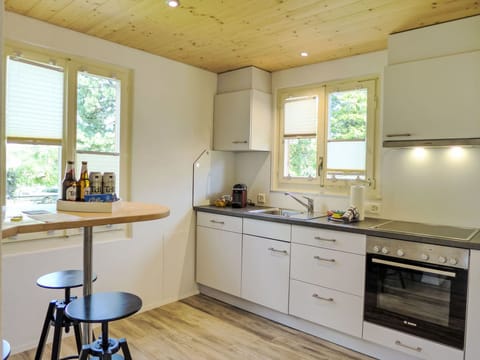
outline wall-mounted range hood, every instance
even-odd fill
[[[448,138],[446,139],[431,139],[401,140],[387,140],[383,141],[383,147],[401,147],[434,147],[457,146],[480,146],[480,138]]]

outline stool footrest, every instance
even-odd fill
[[[108,338],[109,347],[106,350],[102,348],[102,338],[100,337],[99,339],[89,344],[83,345],[81,353],[79,359],[88,359],[88,355],[92,355],[91,360],[96,359],[102,360],[106,359],[119,360],[132,360],[131,354],[129,350],[127,342],[125,338],[117,339],[112,338]],[[116,354],[121,348],[124,356]]]

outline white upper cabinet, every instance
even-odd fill
[[[215,97],[214,116],[214,129],[213,133],[214,143],[214,150],[237,151],[247,151],[251,150],[264,151],[269,151],[271,147],[272,115],[271,76],[269,72],[253,67],[248,67],[220,74],[218,78],[218,93]]]
[[[479,101],[480,87],[480,15],[459,20],[390,35],[388,42],[388,63],[384,75],[384,91],[383,134],[384,146],[433,145],[480,144],[480,105]]]
[[[214,150],[240,151],[253,150],[257,150],[266,151],[270,150],[271,126],[271,95],[255,89],[242,90],[215,95],[214,120]]]
[[[480,104],[478,100],[480,92],[480,51],[445,56],[387,66],[385,71],[384,116],[384,145],[389,146],[389,141],[410,140],[465,139],[480,138]]]

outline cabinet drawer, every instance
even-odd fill
[[[358,234],[340,231],[321,229],[317,228],[292,225],[292,242],[309,245],[355,253],[363,255],[366,253],[366,235],[362,234]]]
[[[228,216],[217,214],[202,212],[197,212],[197,225],[218,229],[240,233],[242,233],[242,218],[238,217]]]
[[[291,225],[282,223],[277,223],[273,222],[251,219],[246,218],[244,221],[243,233],[246,234],[253,235],[290,242],[291,236]]]
[[[436,360],[462,360],[464,355],[463,351],[447,346],[397,331],[373,324],[364,321],[363,330],[363,339],[394,349],[421,359]]]
[[[363,306],[363,298],[353,295],[351,295],[294,280],[290,281],[290,302],[289,313],[293,315],[324,326],[358,337],[362,336]]]
[[[363,296],[364,290],[365,256],[338,251],[326,249],[292,243],[291,252],[291,278],[360,296]]]

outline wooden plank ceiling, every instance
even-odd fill
[[[385,49],[388,35],[392,33],[480,14],[479,0],[182,0],[178,8],[169,8],[164,0],[4,0],[6,10],[124,45],[219,73],[251,65],[270,71],[274,71]],[[302,51],[308,52],[309,57],[300,57]]]

